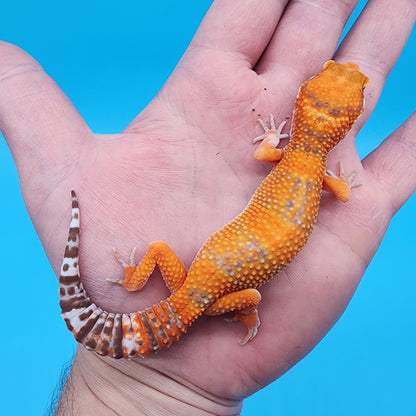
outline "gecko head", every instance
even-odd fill
[[[369,84],[369,79],[365,74],[361,73],[357,64],[351,62],[342,64],[332,61],[328,61],[323,66],[322,72],[316,77],[312,79],[312,86],[320,88],[324,91],[328,101],[332,101],[339,104],[340,107],[349,108],[358,108],[361,114],[363,108],[364,92],[365,87]]]
[[[333,61],[329,61],[324,64],[322,72],[305,82],[300,88],[297,101],[299,108],[297,122],[301,125],[311,127],[321,143],[323,150],[329,151],[345,136],[364,109],[364,90],[369,82],[369,78],[360,72],[358,65],[351,63],[340,64]]]

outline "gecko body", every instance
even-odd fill
[[[330,61],[325,64],[321,73],[301,85],[295,104],[289,143],[284,150],[275,148],[280,139],[282,125],[277,130],[271,117],[271,129],[262,124],[265,132],[254,157],[277,164],[262,182],[242,213],[208,238],[195,257],[188,271],[171,249],[163,242],[152,243],[140,263],[136,267],[133,252],[129,264],[125,263],[116,252],[116,257],[125,269],[125,279],[113,281],[132,291],[141,289],[157,264],[172,295],[143,311],[131,313],[110,313],[103,310],[90,300],[81,283],[79,271],[79,208],[76,195],[72,190],[72,218],[60,278],[60,303],[64,320],[76,339],[86,347],[102,355],[109,355],[116,358],[142,356],[168,346],[182,335],[201,314],[217,315],[229,312],[235,312],[235,319],[244,323],[248,329],[247,335],[239,342],[243,345],[255,336],[260,323],[257,310],[261,297],[257,288],[272,278],[292,260],[306,243],[316,222],[322,189],[330,190],[343,201],[349,200],[351,184],[343,175],[326,175],[326,162],[329,151],[343,139],[363,110],[364,100],[363,91],[369,80],[354,63],[340,64]]]

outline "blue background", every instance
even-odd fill
[[[208,0],[176,2],[164,0],[156,3],[125,1],[116,6],[109,0],[64,2],[17,0],[1,5],[0,39],[17,44],[36,58],[66,93],[94,131],[100,133],[120,132],[151,99],[163,84],[186,48],[210,4]],[[414,196],[393,220],[386,237],[345,314],[325,338],[306,358],[283,377],[245,401],[243,416],[263,414],[302,415],[416,415],[416,323],[416,269],[413,256],[416,245],[416,200]],[[0,208],[0,253],[2,269],[2,310],[4,314],[1,346],[0,415],[42,415],[46,411],[63,366],[69,363],[74,352],[74,342],[61,320],[57,296],[57,283],[24,207],[13,162],[5,142],[0,139],[0,185],[3,193]],[[376,110],[357,140],[361,156],[365,155],[414,111],[415,86],[414,71],[416,37],[414,33],[390,77]],[[26,275],[26,265],[31,265],[31,272]],[[366,3],[361,0],[358,10]]]

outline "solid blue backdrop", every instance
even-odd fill
[[[108,0],[63,2],[17,0],[2,5],[1,14],[0,39],[17,44],[35,57],[69,97],[94,132],[111,133],[121,131],[159,90],[181,57],[211,2],[206,0],[197,2],[172,2],[165,0],[155,3],[127,1],[117,4]],[[415,195],[394,218],[388,233],[345,314],[319,345],[310,354],[283,377],[245,401],[243,415],[273,414],[292,415],[356,415],[416,415],[416,360],[414,354],[416,350],[416,276],[413,256],[416,245],[416,227],[413,219],[416,212],[416,200]],[[63,367],[71,361],[75,346],[60,317],[56,280],[24,207],[13,162],[5,142],[0,139],[0,154],[2,201],[0,208],[0,252],[2,268],[2,308],[4,316],[0,358],[2,367],[0,415],[40,415],[45,412]],[[415,84],[414,71],[416,37],[414,33],[391,75],[375,112],[358,137],[357,142],[361,156],[365,155],[407,118],[414,109]],[[354,17],[366,2],[361,1]],[[32,270],[25,274],[29,264]]]

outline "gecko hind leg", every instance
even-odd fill
[[[228,322],[233,322],[240,321],[247,327],[248,331],[245,337],[239,341],[240,345],[244,345],[249,341],[254,338],[257,333],[260,322],[258,314],[257,307],[261,299],[261,295],[259,291],[255,289],[245,289],[227,294],[216,300],[205,312],[205,314],[212,315],[218,315],[230,312],[235,312],[234,318],[225,320]]]
[[[156,266],[160,269],[162,276],[167,286],[171,293],[176,292],[182,285],[187,275],[187,269],[178,257],[168,245],[161,241],[157,241],[150,244],[146,253],[136,267],[134,258],[136,250],[134,247],[130,255],[130,262],[126,263],[118,253],[116,249],[113,249],[115,257],[124,269],[124,279],[117,279],[107,278],[106,280],[111,282],[120,284],[129,291],[137,291],[143,288]]]

